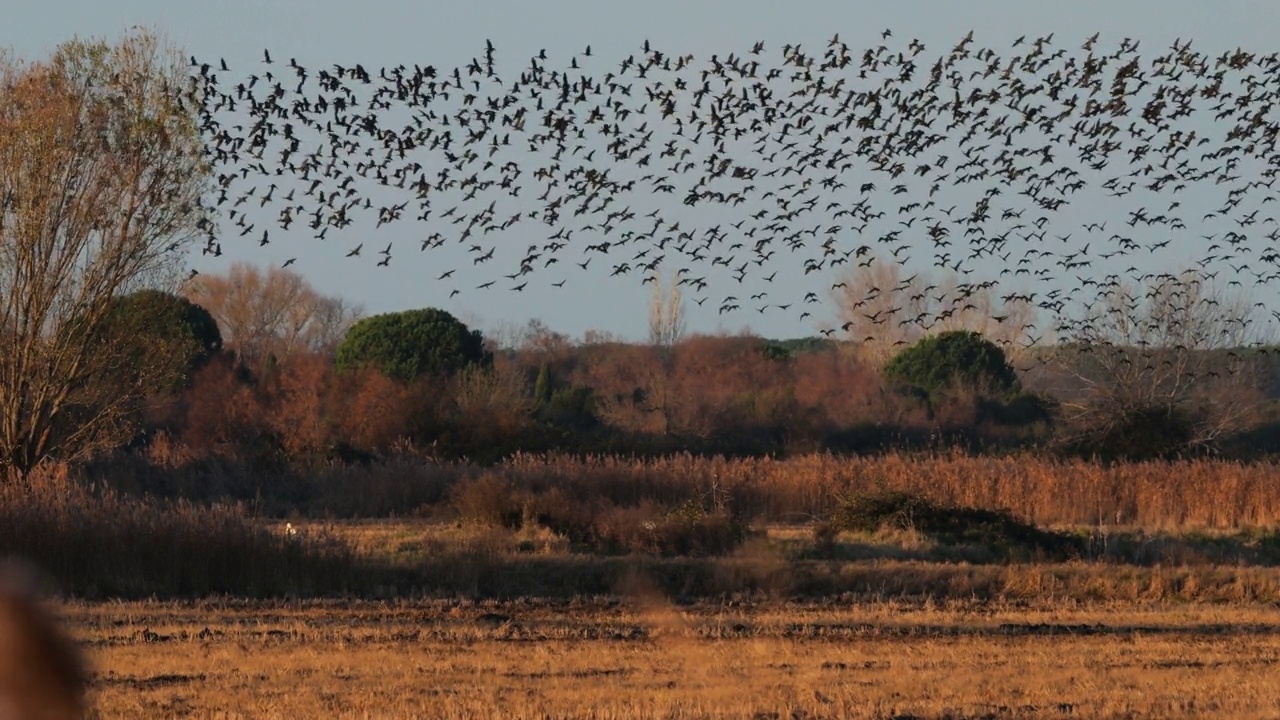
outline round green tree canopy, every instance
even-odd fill
[[[938,392],[955,385],[983,386],[997,393],[1017,392],[1020,385],[1014,369],[1007,361],[1002,349],[978,333],[970,331],[951,331],[928,337],[903,350],[885,366],[883,373],[887,380],[916,388],[932,396]]]
[[[222,338],[216,322],[208,311],[185,298],[162,291],[147,289],[114,298],[110,301],[98,335],[119,348],[128,369],[148,378],[156,391],[172,391],[184,381],[190,371],[198,367],[222,349]]]
[[[493,357],[485,350],[480,332],[471,330],[448,312],[432,308],[382,314],[364,318],[352,326],[337,349],[335,363],[339,369],[353,369],[371,365],[395,380],[408,381],[425,374],[451,374],[471,364],[489,364]]]
[[[216,321],[206,309],[180,296],[157,290],[146,289],[113,299],[108,311],[105,324],[109,329],[133,333],[142,336],[158,336],[167,341],[190,341],[198,359],[205,359],[218,352],[222,346],[222,338]]]

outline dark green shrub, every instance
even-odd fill
[[[540,409],[539,414],[540,418],[556,426],[576,430],[590,430],[599,423],[595,413],[594,391],[588,387],[557,388],[551,396],[547,404]]]
[[[1055,409],[1055,402],[1050,398],[1036,393],[1020,392],[1006,399],[983,399],[981,408],[984,416],[1001,425],[1019,427],[1052,420]]]
[[[552,373],[549,364],[545,360],[541,365],[534,385],[534,399],[537,405],[535,415],[541,421],[562,430],[583,431],[593,429],[598,423],[594,410],[594,393],[590,387],[567,387],[558,382]]]
[[[833,351],[837,344],[830,339],[819,337],[808,337],[783,340],[764,340],[760,351],[767,357],[774,360],[783,360],[792,359],[804,354]]]
[[[550,402],[553,390],[549,365],[545,360],[541,366],[535,382],[534,397],[535,401],[540,405],[545,405]]]
[[[981,388],[999,396],[1017,392],[1021,387],[1013,367],[1007,361],[1002,349],[977,333],[969,331],[950,331],[926,338],[901,351],[882,369],[886,380],[909,393],[934,399],[943,391],[957,385]]]
[[[767,358],[774,361],[785,361],[791,359],[793,355],[791,349],[776,341],[765,341],[761,348],[762,354]]]
[[[471,364],[490,365],[493,357],[484,347],[482,336],[443,310],[428,308],[372,316],[361,320],[351,327],[337,349],[335,364],[341,371],[371,365],[390,378],[406,382],[425,374],[450,375]]]
[[[180,389],[192,373],[222,349],[222,338],[216,322],[207,310],[179,296],[156,290],[143,290],[111,300],[99,333],[106,343],[119,343],[124,356],[120,382],[129,383],[140,377],[148,378],[152,386],[147,389],[153,392],[169,393]]]

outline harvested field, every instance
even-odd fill
[[[736,603],[672,605],[638,587],[628,599],[505,602],[452,600],[377,603],[336,601],[67,604],[61,608],[73,632],[87,647],[94,675],[90,698],[96,717],[287,718],[315,717],[584,718],[1133,717],[1264,717],[1280,705],[1280,687],[1273,682],[1280,659],[1280,617],[1265,605],[1005,603]]]

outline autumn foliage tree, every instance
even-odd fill
[[[188,82],[180,54],[153,33],[135,30],[115,43],[76,40],[61,45],[48,60],[28,63],[0,56],[0,474],[18,477],[48,458],[77,459],[117,444],[131,435],[129,408],[149,386],[150,368],[128,389],[110,382],[132,351],[128,339],[102,335],[115,297],[149,286],[175,285],[186,247],[205,217],[199,200],[207,187],[208,173],[195,116],[181,95]]]
[[[300,353],[332,354],[352,324],[361,317],[361,310],[339,297],[327,296],[317,291],[300,275],[290,270],[272,267],[264,271],[250,264],[234,263],[226,274],[202,273],[191,278],[182,288],[186,297],[209,311],[217,321],[228,349],[234,351],[242,364],[253,369],[261,369],[269,357],[281,361]]]

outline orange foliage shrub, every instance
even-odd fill
[[[370,451],[385,451],[398,441],[407,436],[410,426],[410,409],[405,386],[390,379],[373,369],[366,368],[343,376],[338,384],[334,419],[339,437],[345,442],[357,448]]]
[[[832,427],[847,426],[874,418],[884,418],[885,388],[877,372],[870,366],[837,352],[816,352],[804,354],[792,360],[789,366],[794,378],[794,392],[796,400],[802,407],[818,410],[825,421]]]
[[[191,386],[184,395],[180,437],[182,442],[194,451],[222,455],[236,455],[272,434],[269,412],[258,392],[245,379],[237,368],[233,358],[225,354],[213,359],[196,373]]]
[[[665,409],[668,387],[662,349],[648,346],[609,342],[585,346],[581,349],[582,361],[570,376],[573,384],[594,388],[597,400],[596,409],[599,417],[608,425],[622,432],[664,434],[668,431]]]
[[[739,432],[764,426],[779,426],[786,423],[797,411],[790,388],[790,369],[786,363],[767,359],[761,351],[759,339],[748,337],[721,337],[697,336],[678,344],[673,350],[669,415],[672,427],[677,433],[698,437],[709,437],[719,432]]]
[[[319,453],[329,446],[333,434],[328,409],[332,377],[331,361],[325,356],[309,354],[293,358],[281,369],[272,388],[275,401],[270,420],[272,428],[277,434],[284,449],[291,454]]]

